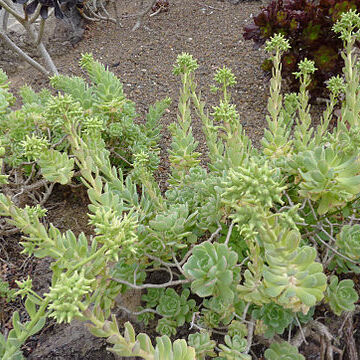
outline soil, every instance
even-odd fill
[[[162,120],[163,129],[162,134],[163,176],[159,176],[162,185],[166,187],[166,150],[170,144],[170,136],[167,128],[176,118],[180,79],[171,73],[178,53],[187,52],[195,57],[200,65],[197,71],[198,89],[202,89],[203,99],[207,99],[210,113],[212,105],[216,105],[217,97],[211,93],[209,87],[213,82],[214,71],[225,65],[233,70],[238,82],[232,92],[233,100],[239,112],[242,124],[255,146],[258,146],[266,123],[265,119],[268,93],[268,77],[260,68],[262,62],[266,57],[263,49],[255,50],[251,42],[244,41],[242,34],[243,28],[267,1],[240,1],[235,5],[229,1],[211,0],[169,0],[170,4],[169,10],[150,17],[146,16],[140,28],[131,32],[136,20],[131,14],[138,13],[137,3],[132,0],[121,0],[121,29],[110,23],[103,22],[87,24],[83,39],[74,46],[68,41],[51,43],[50,49],[60,73],[80,76],[84,75],[78,64],[82,53],[90,52],[121,79],[127,96],[136,103],[139,122],[144,118],[149,105],[162,98],[169,97],[173,99],[173,103]],[[24,348],[27,359],[114,359],[113,355],[106,351],[104,341],[95,338],[88,334],[82,325],[77,323],[67,326],[50,323],[41,333],[31,338]],[[67,193],[58,188],[47,203],[50,210],[47,221],[52,222],[62,230],[71,229],[76,233],[83,231],[89,234],[91,230],[86,223],[87,201],[80,196],[75,197],[73,193]],[[25,64],[19,62],[16,56],[8,52],[0,53],[0,64],[9,75],[11,82],[11,89],[16,93],[20,87],[26,83],[36,90],[49,86],[47,78]],[[12,262],[14,268],[20,266],[37,279],[35,286],[41,293],[47,290],[51,275],[48,271],[48,261],[27,260],[24,256]],[[199,150],[206,156],[205,144],[200,121],[194,117],[193,122],[193,134],[199,142]],[[14,246],[8,246],[4,251],[20,247],[13,237],[12,242]],[[131,302],[138,301],[139,295],[128,298],[130,307]],[[316,355],[310,359],[319,359]],[[55,34],[48,34],[50,38]]]
[[[175,119],[180,79],[172,74],[172,69],[178,54],[188,52],[197,59],[200,66],[197,72],[198,86],[204,93],[204,97],[215,106],[216,97],[210,94],[209,85],[214,84],[213,76],[216,69],[225,65],[233,70],[238,82],[232,93],[234,102],[237,106],[244,126],[249,136],[257,142],[262,135],[265,117],[268,79],[259,66],[265,58],[263,50],[254,50],[252,42],[244,41],[242,34],[243,26],[250,22],[252,16],[258,13],[263,3],[259,1],[241,2],[237,5],[217,0],[198,0],[170,1],[169,11],[157,14],[156,16],[144,18],[143,26],[136,31],[131,31],[136,19],[130,15],[138,12],[137,1],[123,0],[121,10],[121,29],[112,24],[103,22],[87,24],[83,40],[74,46],[65,42],[50,47],[59,72],[71,75],[83,75],[78,63],[82,53],[91,52],[95,58],[107,66],[122,80],[126,94],[136,103],[140,121],[149,105],[159,99],[170,96],[174,101],[169,113],[163,118],[164,134],[164,149],[169,145],[169,138],[166,128]],[[48,85],[48,79],[23,63],[18,69],[13,61],[9,65],[3,64],[3,69],[9,73],[14,91],[26,83],[37,89]],[[195,119],[193,127],[195,135],[200,142],[200,150],[204,150],[201,126]]]

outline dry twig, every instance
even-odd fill
[[[347,312],[345,316],[345,318],[343,324],[339,330],[343,328],[343,332],[344,336],[343,337],[346,344],[346,348],[348,357],[351,360],[357,360],[360,358],[359,357],[354,337],[353,318],[354,312]]]
[[[148,5],[137,14],[137,19],[136,23],[132,29],[132,31],[134,31],[138,29],[141,25],[143,17],[149,12],[156,3],[157,0],[151,0]],[[140,1],[140,7],[142,7],[143,3],[143,1]]]

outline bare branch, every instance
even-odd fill
[[[220,223],[216,231],[213,233],[212,234],[208,240],[206,241],[211,242],[215,239],[215,238],[220,232],[222,229],[222,225],[221,227]]]
[[[303,342],[306,344],[308,344],[306,340],[305,332],[304,332],[299,320],[297,316],[295,314],[295,318],[299,328],[300,332],[300,334],[301,334],[303,338]]]
[[[253,320],[251,320],[247,327],[248,331],[247,336],[247,343],[246,348],[244,352],[244,353],[248,354],[252,345],[252,342],[254,330],[254,326],[255,324]]]
[[[158,10],[148,16],[151,17],[155,16],[160,13],[162,9],[161,10],[161,6]]]
[[[47,70],[41,65],[38,62],[34,60],[28,55],[20,48],[2,31],[0,31],[0,36],[8,46],[10,49],[14,51],[28,63],[42,73],[47,76],[49,75],[49,71]]]
[[[6,185],[13,188],[17,188],[21,187],[22,191],[32,191],[40,188],[46,184],[50,183],[49,182],[49,181],[45,179],[41,179],[36,182],[31,184],[32,185],[23,186],[23,184],[21,183],[10,183]]]
[[[3,15],[2,23],[2,27],[4,32],[7,32],[8,22],[9,16],[9,12],[5,11]]]
[[[48,184],[46,184],[44,185],[46,190],[44,194],[43,193],[43,197],[39,203],[40,206],[43,206],[49,198],[52,193],[53,188],[54,188],[55,183],[51,183],[49,187]]]
[[[115,14],[116,22],[117,20],[117,24],[120,28],[122,26],[120,22],[119,10],[118,7],[117,2],[116,0],[112,0],[113,7]]]
[[[132,29],[132,31],[136,31],[141,25],[142,20],[145,15],[149,12],[156,3],[157,0],[152,0],[148,5],[148,6],[137,14],[137,19],[136,23]]]
[[[37,40],[37,35],[33,24],[29,24],[25,23],[23,25],[28,32],[37,46],[37,48],[46,64],[52,74],[57,75],[58,75],[58,71],[53,61],[45,47],[42,41],[41,41],[37,44],[36,44]]]
[[[23,23],[25,20],[25,18],[24,18],[17,12],[15,8],[13,8],[11,4],[3,0],[0,0],[0,6],[4,8],[4,10],[11,14],[19,23],[23,24]]]
[[[134,312],[130,310],[125,307],[121,306],[118,306],[116,307],[123,311],[127,313],[128,314],[137,316],[146,313],[153,313],[157,315],[161,315],[155,310],[150,308],[147,308],[137,312]]]
[[[192,281],[187,279],[183,280],[170,281],[162,284],[150,284],[138,285],[121,279],[113,278],[109,278],[112,280],[121,284],[127,285],[128,286],[134,289],[143,290],[141,289],[156,288],[165,288],[170,286],[174,286],[184,284],[190,283]]]
[[[38,46],[42,40],[44,32],[45,26],[45,19],[41,18],[39,30],[37,36],[36,43],[35,41],[36,46]]]
[[[176,266],[182,275],[183,274],[185,277],[185,273],[182,268],[179,262],[177,261],[176,256],[174,252],[172,252],[172,256],[174,261],[176,265]]]
[[[349,359],[359,359],[357,348],[354,337],[354,329],[353,318],[354,312],[349,312],[345,314],[345,319],[341,328],[345,329],[344,330],[344,340],[346,344],[347,351]]]
[[[234,226],[234,222],[232,222],[230,226],[226,237],[225,244],[226,245],[228,245],[232,232]]]
[[[316,238],[324,245],[330,249],[332,251],[339,256],[356,265],[359,265],[359,262],[357,262],[346,256],[337,251],[337,250],[327,243],[322,239],[321,238],[318,234],[315,234]]]
[[[116,19],[108,17],[105,17],[100,15],[94,11],[91,7],[87,7],[87,9],[92,16],[98,21],[102,20],[107,21],[113,22],[113,23],[117,24],[117,23]],[[88,18],[88,20],[90,19],[92,18]],[[92,21],[96,21],[96,20],[94,20]],[[83,13],[82,15],[84,15]]]
[[[35,22],[38,18],[40,14],[41,8],[42,7],[41,4],[39,4],[34,14],[30,20],[29,18],[29,21],[31,24]]]
[[[307,201],[313,215],[314,219],[318,220],[317,214],[316,213],[313,207],[310,199],[306,199],[309,201]]]

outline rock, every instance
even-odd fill
[[[58,325],[54,327],[51,334],[45,333],[41,335],[36,349],[26,358],[30,360],[93,360],[97,359],[108,360],[114,360],[115,356],[110,352],[106,350],[107,343],[104,339],[95,337],[91,334],[83,323],[74,320],[70,325]]]

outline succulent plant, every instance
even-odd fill
[[[243,303],[252,303],[261,306],[262,304],[270,302],[269,296],[265,294],[265,289],[263,281],[264,261],[263,251],[260,247],[258,243],[251,244],[250,242],[249,253],[251,260],[247,264],[248,268],[244,271],[243,275],[243,279],[242,283],[237,286],[237,294],[239,299]],[[242,316],[243,310],[240,314],[236,311],[238,316]]]
[[[340,315],[344,311],[354,311],[355,307],[354,303],[358,302],[359,297],[354,287],[354,282],[349,279],[339,281],[335,275],[330,278],[330,283],[327,290],[326,299],[330,306],[332,310],[336,315]]]
[[[170,339],[165,336],[156,339],[157,344],[154,356],[154,360],[172,359],[175,360],[196,360],[194,348],[187,346],[186,341],[178,339],[172,344]]]
[[[293,346],[286,342],[281,342],[283,343],[273,343],[271,344],[270,348],[265,351],[265,356],[266,360],[305,360],[304,356],[300,354],[299,355],[298,349],[294,346]]]
[[[37,161],[43,153],[45,151],[48,149],[50,145],[48,141],[45,137],[39,137],[34,134],[31,135],[33,136],[26,135],[24,140],[20,142],[23,149],[23,153],[25,157],[26,157],[28,161],[33,161],[33,160]]]
[[[248,251],[248,247],[244,237],[240,234],[239,230],[236,226],[235,228],[233,228],[229,239],[228,240],[228,244],[231,249],[232,250],[236,252],[238,256],[238,262],[242,262],[247,256]],[[224,243],[226,240],[229,231],[229,227],[227,226],[223,226],[223,228],[221,232],[220,233],[221,235],[218,240],[219,243]]]
[[[271,168],[270,163],[264,162],[259,163],[255,160],[253,160],[245,167],[240,167],[236,169],[230,169],[228,177],[224,185],[226,190],[223,196],[225,204],[230,206],[238,212],[241,207],[246,207],[247,209],[255,204],[264,207],[269,208],[275,203],[282,203],[281,194],[285,187],[279,183],[279,174],[277,170]]]
[[[137,318],[138,322],[147,326],[150,322],[151,321],[155,319],[155,314],[151,312],[143,312],[143,313],[137,316]],[[138,310],[139,312],[145,309],[143,307],[139,307]]]
[[[15,101],[15,98],[13,94],[9,91],[9,87],[8,78],[5,72],[1,69],[0,70],[0,116],[10,112],[9,105],[13,105]]]
[[[253,310],[252,315],[255,319],[261,320],[266,325],[266,329],[264,335],[265,337],[270,338],[277,334],[283,334],[284,331],[292,322],[294,315],[290,310],[285,309],[281,306],[274,303],[269,303],[271,304],[266,304],[260,308]]]
[[[188,345],[194,348],[198,359],[205,359],[207,356],[211,357],[215,357],[216,355],[214,349],[216,345],[215,341],[210,339],[210,334],[207,332],[197,332],[199,333],[190,334],[188,338]]]
[[[122,291],[125,287],[123,284],[103,278],[104,279],[99,279],[96,285],[97,293],[96,298],[94,302],[94,306],[100,306],[109,317],[110,313],[110,310],[114,305],[118,296]]]
[[[232,337],[236,335],[243,337],[247,336],[248,330],[246,325],[240,321],[238,320],[234,320],[229,324],[228,329],[228,335]]]
[[[171,249],[178,249],[185,248],[188,243],[194,243],[196,240],[196,236],[191,231],[195,224],[197,213],[190,213],[187,204],[177,204],[161,214],[157,215],[154,219],[149,222],[149,237],[146,241],[151,244],[155,240],[159,240],[164,243],[168,251]]]
[[[13,301],[16,297],[15,292],[16,294],[16,290],[11,288],[10,289],[9,283],[0,278],[0,297],[1,299],[6,301],[7,302]]]
[[[328,266],[328,269],[332,271],[333,270],[338,274],[348,273],[352,273],[359,274],[360,272],[360,266],[357,265],[351,262],[343,257],[336,254],[335,254],[333,258]]]
[[[201,244],[194,247],[192,255],[185,264],[183,268],[186,276],[193,280],[191,284],[191,290],[199,296],[201,297],[214,296],[218,296],[227,302],[231,302],[234,298],[234,284],[239,281],[239,269],[235,267],[237,262],[238,257],[236,253],[232,251],[224,244],[214,244],[207,242]]]
[[[201,311],[202,316],[200,319],[200,325],[206,328],[215,328],[219,326],[220,326],[221,320],[221,314],[218,313],[211,309],[205,308],[204,307]]]
[[[103,243],[106,250],[105,255],[119,262],[120,253],[120,249],[123,250],[121,255],[125,258],[133,257],[136,253],[138,240],[136,231],[137,225],[137,218],[130,213],[131,212],[119,215],[118,209],[114,209],[103,206],[93,207],[95,213],[88,215],[91,218],[90,223],[95,225],[95,232],[97,236],[97,240],[99,243]],[[123,272],[126,268],[119,267],[118,271]],[[127,270],[129,276],[129,268]]]
[[[352,225],[344,225],[341,230],[341,231],[337,236],[336,240],[336,244],[338,247],[340,252],[351,259],[356,261],[360,259],[360,224]]]
[[[159,334],[169,336],[169,337],[176,334],[177,330],[176,331],[177,325],[177,324],[175,320],[164,318],[162,318],[158,320],[158,324],[157,325],[156,330]]]
[[[54,318],[60,323],[65,321],[69,323],[75,317],[82,317],[82,312],[88,307],[83,304],[84,297],[91,292],[91,285],[95,280],[86,279],[84,269],[80,272],[74,272],[72,276],[68,277],[65,273],[61,274],[59,279],[56,284],[49,289],[49,293],[45,294],[45,295],[51,302],[48,308],[53,311],[49,316]]]
[[[296,316],[293,321],[293,324],[297,326],[298,324],[298,320],[301,324],[305,324],[309,322],[313,318],[315,310],[315,307],[312,307],[307,313],[307,314],[302,313],[304,312],[299,312],[295,314]]]
[[[73,176],[74,172],[74,159],[68,157],[67,153],[62,153],[56,150],[52,149],[44,152],[40,157],[38,163],[41,169],[44,178],[51,182],[58,183],[63,185],[68,184],[71,180]]]
[[[304,197],[319,202],[317,210],[320,215],[324,214],[334,207],[341,206],[345,206],[347,202],[353,200],[360,191],[360,161],[354,156],[345,156],[329,147],[318,147],[313,150],[309,150],[298,154],[291,166],[299,170],[300,179],[300,189],[299,194]]]
[[[270,233],[262,232],[261,238],[265,245],[265,257],[267,264],[264,268],[263,272],[265,293],[277,303],[296,312],[301,311],[305,314],[323,298],[326,287],[326,276],[323,272],[323,265],[315,261],[317,254],[315,249],[309,246],[300,246],[301,236],[299,231],[287,229],[278,225],[274,227],[272,237]]]
[[[302,199],[292,197],[299,187],[308,200],[319,201],[329,193],[341,197],[349,211],[348,215],[359,210],[354,191],[347,191],[357,185],[359,166],[357,157],[349,158],[329,147],[313,149],[299,153],[295,159],[294,172],[287,176],[288,168],[277,167],[279,159],[257,151],[250,161],[250,153],[236,167],[236,147],[228,154],[234,161],[224,161],[221,167],[206,168],[201,172],[192,160],[182,169],[181,156],[172,165],[179,165],[180,170],[174,178],[167,196],[151,193],[147,180],[132,171],[147,161],[148,155],[141,151],[133,154],[134,166],[129,175],[112,165],[101,134],[96,135],[98,124],[88,117],[81,123],[83,112],[79,102],[69,97],[50,102],[47,111],[54,105],[54,110],[48,121],[58,130],[65,128],[65,141],[72,147],[64,149],[72,154],[89,194],[90,223],[95,229],[95,235],[89,239],[83,233],[77,237],[70,231],[63,233],[52,225],[47,229],[39,220],[41,209],[17,207],[10,198],[0,193],[0,215],[24,232],[24,252],[38,257],[51,256],[54,260],[53,284],[43,298],[32,290],[30,281],[24,282],[17,293],[28,297],[24,305],[30,316],[29,328],[24,327],[16,314],[9,337],[0,337],[0,357],[4,356],[1,347],[20,349],[25,339],[39,331],[49,314],[59,321],[70,321],[74,316],[85,320],[94,334],[106,338],[114,346],[111,350],[121,356],[138,356],[148,360],[195,360],[195,351],[182,340],[171,343],[170,339],[185,322],[193,320],[192,325],[209,328],[209,332],[220,326],[229,331],[218,349],[207,333],[192,334],[188,339],[200,359],[217,355],[224,360],[250,360],[252,331],[243,324],[252,315],[257,321],[255,332],[269,337],[283,333],[289,325],[310,320],[314,307],[325,297],[336,314],[353,310],[358,297],[352,281],[332,278],[328,290],[322,264],[316,261],[317,250],[306,245],[307,234],[299,232],[296,218]],[[131,326],[125,323],[125,336],[120,335],[115,316],[108,320],[115,296],[127,286],[147,290],[142,299],[150,309],[141,309],[140,319],[146,323],[155,317],[159,318],[156,330],[165,336],[158,338],[156,348],[145,334],[136,336]],[[337,240],[338,249],[348,256],[359,257],[357,244],[358,226],[344,226]],[[98,106],[103,109],[121,103],[109,98],[112,88],[121,98],[122,90],[112,76],[98,68],[91,76],[103,78],[110,84],[102,96],[106,103]],[[284,343],[272,345],[265,355],[269,359],[304,359],[294,347]],[[313,229],[314,220],[328,220],[335,237],[339,227],[337,221],[343,212],[317,218],[313,211],[299,226]],[[194,89],[185,81],[195,63],[185,61],[178,70],[184,77],[183,97]],[[230,116],[224,120],[236,122],[235,108],[225,106],[215,109],[215,118]],[[147,274],[167,269],[171,278],[160,284]],[[226,88],[233,80],[224,68],[217,76]],[[223,145],[217,154],[221,160],[227,145],[221,141],[229,134],[222,128],[218,141]],[[315,176],[317,168],[331,179],[329,183],[323,183]],[[310,71],[314,66],[309,62],[302,62],[300,71]],[[190,297],[190,287],[201,307],[199,320],[195,300]],[[306,201],[300,211],[306,214],[312,202]],[[173,147],[175,151],[182,133],[180,127]],[[304,103],[300,95],[293,102],[299,101],[299,114]],[[183,101],[181,109],[185,119],[188,110]],[[197,193],[191,203],[187,203],[192,191]],[[209,232],[213,233],[208,241],[200,242]],[[169,259],[163,259],[160,254],[162,247]],[[89,67],[98,67],[88,56]],[[150,201],[157,196],[162,200],[155,204]],[[200,244],[191,247],[198,235]],[[157,255],[149,255],[149,245]],[[84,131],[88,119],[90,132]],[[186,186],[193,181],[197,183],[193,187]],[[296,151],[292,151],[287,158],[291,159]],[[100,85],[90,91],[100,91]],[[240,285],[240,270],[244,275]],[[153,285],[167,288],[153,289]],[[226,232],[221,238],[221,228]],[[314,178],[322,187],[313,183]]]
[[[120,357],[139,357],[144,359],[163,360],[167,359],[178,360],[196,360],[195,351],[191,346],[188,346],[185,340],[176,340],[172,343],[168,336],[164,335],[156,338],[156,347],[153,346],[148,335],[144,333],[141,333],[136,336],[135,332],[132,326],[129,322],[125,322],[125,329],[123,337],[119,332],[115,317],[113,317],[112,322],[101,320],[99,324],[103,323],[102,329],[97,328],[93,325],[89,326],[91,332],[97,336],[107,337],[109,342],[114,345],[109,350]]]
[[[209,320],[216,320],[217,327],[220,322],[225,325],[228,325],[235,315],[233,315],[234,309],[234,304],[223,300],[223,298],[218,296],[219,297],[214,296],[208,299],[204,299],[202,312],[205,318]]]
[[[188,300],[188,296],[190,295],[190,289],[184,289],[180,297],[177,293],[173,288],[167,288],[163,295],[159,299],[159,303],[156,309],[159,314],[166,318],[176,321],[176,326],[182,326],[186,321],[190,321],[192,316],[193,311],[195,310],[196,304],[195,300],[192,299]]]
[[[194,60],[192,55],[187,53],[183,53],[179,55],[178,56],[176,60],[176,65],[174,65],[173,72],[174,75],[187,74],[192,72],[196,70],[199,66],[196,59],[195,58]]]
[[[25,205],[24,209],[27,213],[29,217],[30,220],[33,221],[36,219],[39,219],[45,217],[47,212],[47,209],[43,208],[38,204],[35,206],[31,206]]]
[[[163,295],[165,291],[165,289],[163,288],[149,288],[148,290],[147,288],[147,293],[142,295],[141,298],[141,300],[146,302],[148,308],[149,307],[154,307],[158,305],[160,299]]]
[[[244,338],[238,335],[236,335],[231,338],[230,336],[226,335],[224,339],[226,345],[222,344],[219,344],[219,347],[221,350],[220,354],[219,352],[220,357],[224,357],[227,360],[251,360],[251,356],[245,353],[247,346],[247,340]]]

